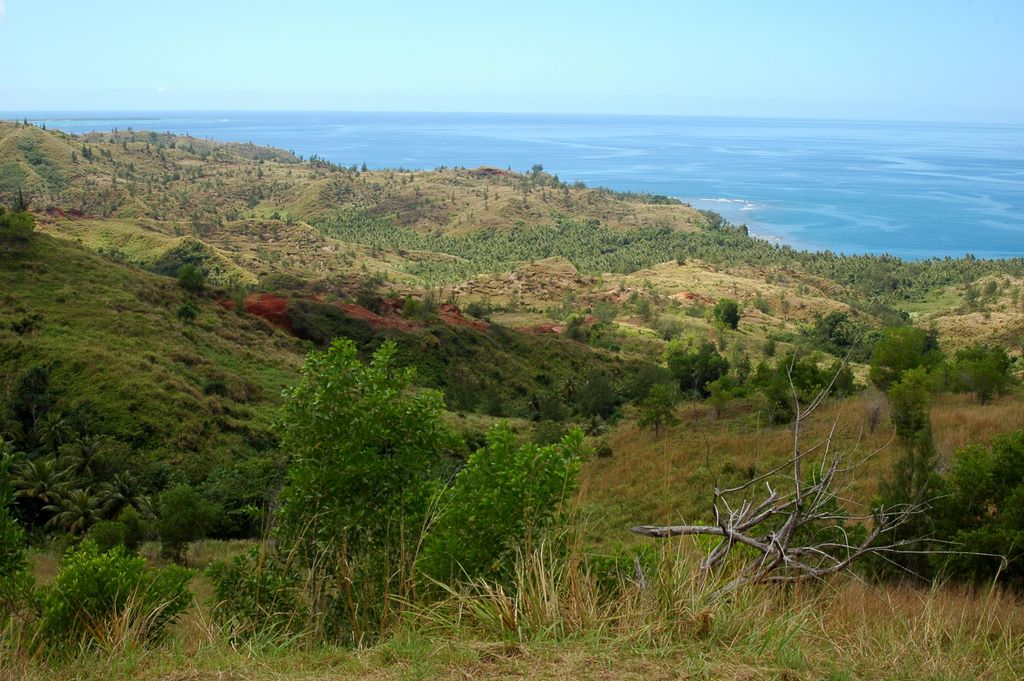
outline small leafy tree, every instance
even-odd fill
[[[887,328],[873,350],[869,375],[871,382],[881,389],[886,390],[893,383],[899,380],[904,371],[920,366],[933,367],[941,360],[936,333],[913,327]]]
[[[1005,350],[1000,347],[973,346],[957,351],[954,364],[956,387],[962,390],[973,392],[980,403],[984,404],[990,401],[993,396],[1006,392],[1013,380],[1010,370],[1012,363]]]
[[[676,423],[678,419],[675,414],[675,409],[680,397],[678,386],[674,384],[658,383],[651,387],[647,396],[639,403],[639,414],[638,425],[643,428],[653,428],[656,436],[660,435],[662,427]]]
[[[933,558],[932,562],[941,571],[957,578],[975,582],[985,582],[997,577],[1016,587],[1024,586],[1024,430],[1013,433],[996,437],[990,448],[972,444],[957,451],[946,479],[945,495],[937,501],[935,515],[943,537],[952,542],[956,551]]]
[[[737,301],[727,298],[723,298],[716,303],[714,310],[714,319],[724,326],[736,330],[740,320],[740,313]]]
[[[214,525],[219,509],[202,497],[196,489],[187,484],[180,484],[164,491],[159,497],[156,529],[161,541],[161,554],[179,563],[183,561],[184,552],[189,543],[206,536],[210,529]]]
[[[514,433],[506,426],[497,426],[488,434],[488,445],[472,454],[449,488],[440,497],[437,516],[431,526],[417,567],[433,579],[450,582],[460,577],[498,579],[509,575],[517,551],[526,550],[537,542],[556,516],[561,503],[572,494],[584,451],[582,432],[573,430],[556,444],[543,447],[532,444],[517,445]]]
[[[680,389],[684,394],[696,397],[706,397],[708,384],[726,374],[729,368],[728,361],[718,353],[714,345],[708,341],[704,341],[696,348],[690,349],[678,342],[671,342],[666,351],[666,358],[669,369],[677,379]]]
[[[285,546],[293,547],[309,567],[313,618],[323,624],[323,634],[357,643],[375,635],[394,618],[398,606],[394,598],[403,596],[409,589],[414,552],[436,482],[457,439],[440,419],[444,406],[440,392],[412,389],[412,371],[395,365],[396,346],[389,341],[376,351],[369,365],[359,361],[354,343],[340,338],[326,351],[309,354],[299,384],[289,392],[280,419],[281,448],[291,456],[286,485],[280,497],[279,534]]]
[[[177,279],[179,286],[192,293],[197,293],[202,291],[205,286],[205,275],[201,269],[195,265],[191,264],[183,264],[177,271]]]
[[[32,578],[28,562],[25,554],[24,531],[11,515],[10,508],[14,499],[9,476],[11,457],[8,445],[0,439],[0,628],[6,624],[4,617],[17,608],[31,590]]]

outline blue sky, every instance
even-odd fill
[[[720,0],[541,2],[506,2],[270,0],[0,0],[0,110],[362,110],[556,112],[857,118],[1024,123],[1024,3],[1017,0],[758,1]]]

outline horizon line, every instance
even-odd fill
[[[90,114],[106,114],[111,121],[142,114],[371,114],[436,115],[515,116],[538,117],[542,116],[577,117],[685,119],[721,119],[744,120],[824,122],[927,124],[1019,127],[1024,125],[1024,121],[994,121],[935,119],[822,116],[798,116],[722,114],[590,112],[496,111],[449,110],[355,109],[192,109],[184,108],[88,109],[38,109],[0,110],[0,120],[14,120],[27,117],[42,121],[63,120],[74,120],[70,115],[82,115],[83,119],[95,119]],[[155,116],[150,120],[160,120],[163,116]],[[44,119],[38,116],[51,116]]]

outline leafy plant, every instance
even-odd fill
[[[157,570],[148,569],[143,558],[130,555],[121,546],[102,553],[93,542],[86,541],[65,555],[53,584],[45,590],[42,601],[42,616],[41,629],[45,637],[59,650],[67,650],[67,644],[78,642],[96,643],[106,648],[124,638],[141,643],[159,638],[174,619],[192,602],[188,584],[193,572],[177,566],[170,566]]]
[[[584,450],[582,433],[578,430],[571,431],[557,444],[542,447],[534,444],[517,444],[514,433],[506,426],[497,426],[489,432],[487,446],[473,453],[456,477],[453,484],[440,495],[437,514],[430,527],[417,568],[435,580],[451,582],[461,577],[495,579],[507,578],[517,552],[529,550],[555,518],[561,503],[572,493]]]

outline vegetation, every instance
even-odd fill
[[[1024,620],[1020,616],[1024,407],[1019,398],[1022,261],[930,260],[801,252],[749,237],[745,230],[667,198],[566,185],[537,165],[525,174],[499,170],[369,171],[267,149],[132,131],[76,137],[28,126],[1,124],[0,195],[16,208],[0,213],[0,650],[26,676],[164,677],[227,670],[248,676],[653,675],[660,673],[748,678],[1020,677]],[[677,527],[738,531],[724,544],[672,541],[657,545],[625,531],[629,526]],[[767,479],[777,500],[809,495],[748,528],[754,489]],[[783,592],[771,585],[802,567],[837,575]],[[786,552],[801,564],[771,562]]]

